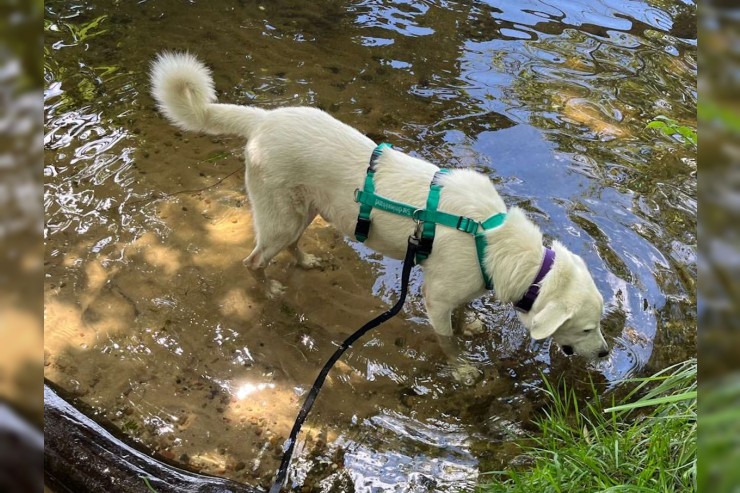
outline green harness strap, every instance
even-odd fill
[[[418,264],[427,259],[431,253],[436,229],[436,222],[428,220],[421,221],[415,218],[421,227],[421,234],[419,248],[416,255],[416,263]],[[430,185],[430,189],[427,199],[425,211],[436,214],[440,198],[441,191],[443,186],[438,182],[442,175],[449,173],[448,169],[440,169],[435,174]]]
[[[478,259],[486,289],[493,290],[492,280],[484,266],[484,257],[487,244],[486,231],[499,227],[505,221],[506,213],[499,213],[481,222],[468,217],[456,215],[437,210],[442,187],[438,180],[442,175],[450,172],[446,169],[441,169],[436,173],[430,185],[430,189],[425,209],[420,209],[414,206],[386,198],[375,194],[374,177],[378,160],[383,149],[391,147],[388,143],[382,143],[373,150],[368,168],[363,190],[355,189],[355,201],[360,204],[360,208],[355,232],[355,236],[358,241],[363,242],[367,240],[371,222],[370,215],[373,208],[411,218],[420,225],[420,247],[415,259],[417,264],[428,258],[431,253],[437,223],[470,234],[474,237]]]
[[[481,230],[474,235],[475,242],[478,259],[485,285],[487,290],[493,290],[493,282],[489,274],[485,268],[485,249],[487,245],[486,231],[496,228],[502,225],[505,220],[506,214],[504,213],[500,213],[490,217],[481,223]]]
[[[374,204],[370,201],[361,202],[355,234],[356,239],[361,242],[365,242],[369,234],[370,220],[370,215]],[[364,184],[364,192],[373,197],[379,197],[375,195],[374,177],[377,161],[381,154],[383,149],[392,147],[387,143],[381,143],[372,152]],[[357,201],[357,193],[355,199]]]
[[[506,217],[506,213],[499,213],[486,219],[485,221],[479,222],[464,216],[459,216],[440,211],[427,210],[414,210],[413,218],[418,221],[422,221],[425,225],[429,223],[437,223],[470,234],[474,236],[477,255],[479,263],[486,287],[489,291],[493,289],[493,283],[491,278],[485,268],[485,249],[487,246],[486,232],[501,226],[504,222]]]

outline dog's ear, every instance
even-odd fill
[[[548,337],[555,333],[565,322],[571,318],[572,313],[563,303],[557,302],[550,302],[532,318],[531,337],[537,340],[543,339]]]

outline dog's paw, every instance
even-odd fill
[[[468,386],[472,386],[480,380],[482,376],[482,374],[480,370],[468,362],[459,362],[452,370],[452,376],[457,382]]]
[[[322,258],[308,253],[303,253],[301,259],[297,265],[303,269],[317,269],[322,267],[323,263]]]
[[[275,299],[280,297],[286,292],[286,288],[283,284],[276,280],[267,280],[267,295],[269,299]]]
[[[473,317],[472,319],[465,322],[463,326],[463,334],[466,336],[478,335],[483,333],[485,331],[486,327],[483,321],[477,317]]]

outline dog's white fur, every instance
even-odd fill
[[[210,71],[191,54],[163,53],[155,60],[151,72],[154,98],[163,114],[174,124],[185,130],[215,134],[235,134],[245,137],[246,186],[253,213],[256,247],[246,260],[248,267],[263,277],[263,271],[273,257],[286,247],[295,254],[300,265],[310,266],[315,260],[300,251],[296,243],[317,213],[347,236],[353,237],[358,211],[353,192],[362,186],[371,153],[376,144],[360,132],[317,109],[306,107],[287,107],[268,111],[253,107],[217,103]],[[485,265],[492,278],[499,300],[513,303],[522,297],[538,272],[543,257],[542,234],[520,208],[507,209],[488,177],[473,171],[456,169],[442,178],[444,187],[438,208],[481,221],[499,212],[508,212],[504,225],[487,233],[488,246],[485,253]],[[536,340],[551,336],[562,346],[570,346],[574,352],[592,360],[609,350],[599,327],[604,303],[583,260],[555,241],[556,262],[541,283],[541,291],[530,312],[518,316]],[[451,315],[454,308],[485,293],[472,235],[438,225],[432,254],[423,264],[425,278],[423,290],[428,316],[436,332],[444,339],[452,335]],[[375,177],[377,194],[424,208],[431,180],[439,167],[392,149],[383,150]],[[385,255],[402,259],[414,224],[411,219],[373,209],[371,231],[366,245]]]

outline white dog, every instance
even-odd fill
[[[264,268],[282,249],[289,249],[302,267],[315,266],[318,259],[302,252],[297,246],[301,235],[317,214],[348,236],[353,236],[359,211],[354,191],[362,186],[375,143],[355,129],[312,107],[288,107],[268,111],[254,107],[217,103],[210,70],[190,54],[163,53],[155,60],[151,72],[154,98],[163,114],[181,129],[212,134],[237,134],[245,137],[246,187],[251,204],[257,244],[245,263],[264,280]],[[507,209],[488,177],[471,170],[455,170],[443,176],[439,210],[482,221],[500,212],[507,212],[504,224],[486,232],[487,245],[482,264],[492,279],[497,297],[504,302],[517,302],[527,293],[542,267],[544,251],[541,232],[519,208]],[[579,354],[591,360],[608,356],[608,347],[599,327],[604,302],[583,260],[559,243],[553,242],[554,264],[539,283],[539,294],[530,309],[518,315],[534,339],[553,338],[567,354]],[[472,235],[438,224],[432,254],[423,262],[424,278],[423,292],[429,321],[447,348],[451,347],[453,309],[485,293],[485,286]],[[392,149],[385,149],[378,159],[374,185],[379,195],[423,209],[432,179],[439,167]],[[374,209],[367,246],[385,255],[403,259],[409,236],[415,229],[413,219]]]

